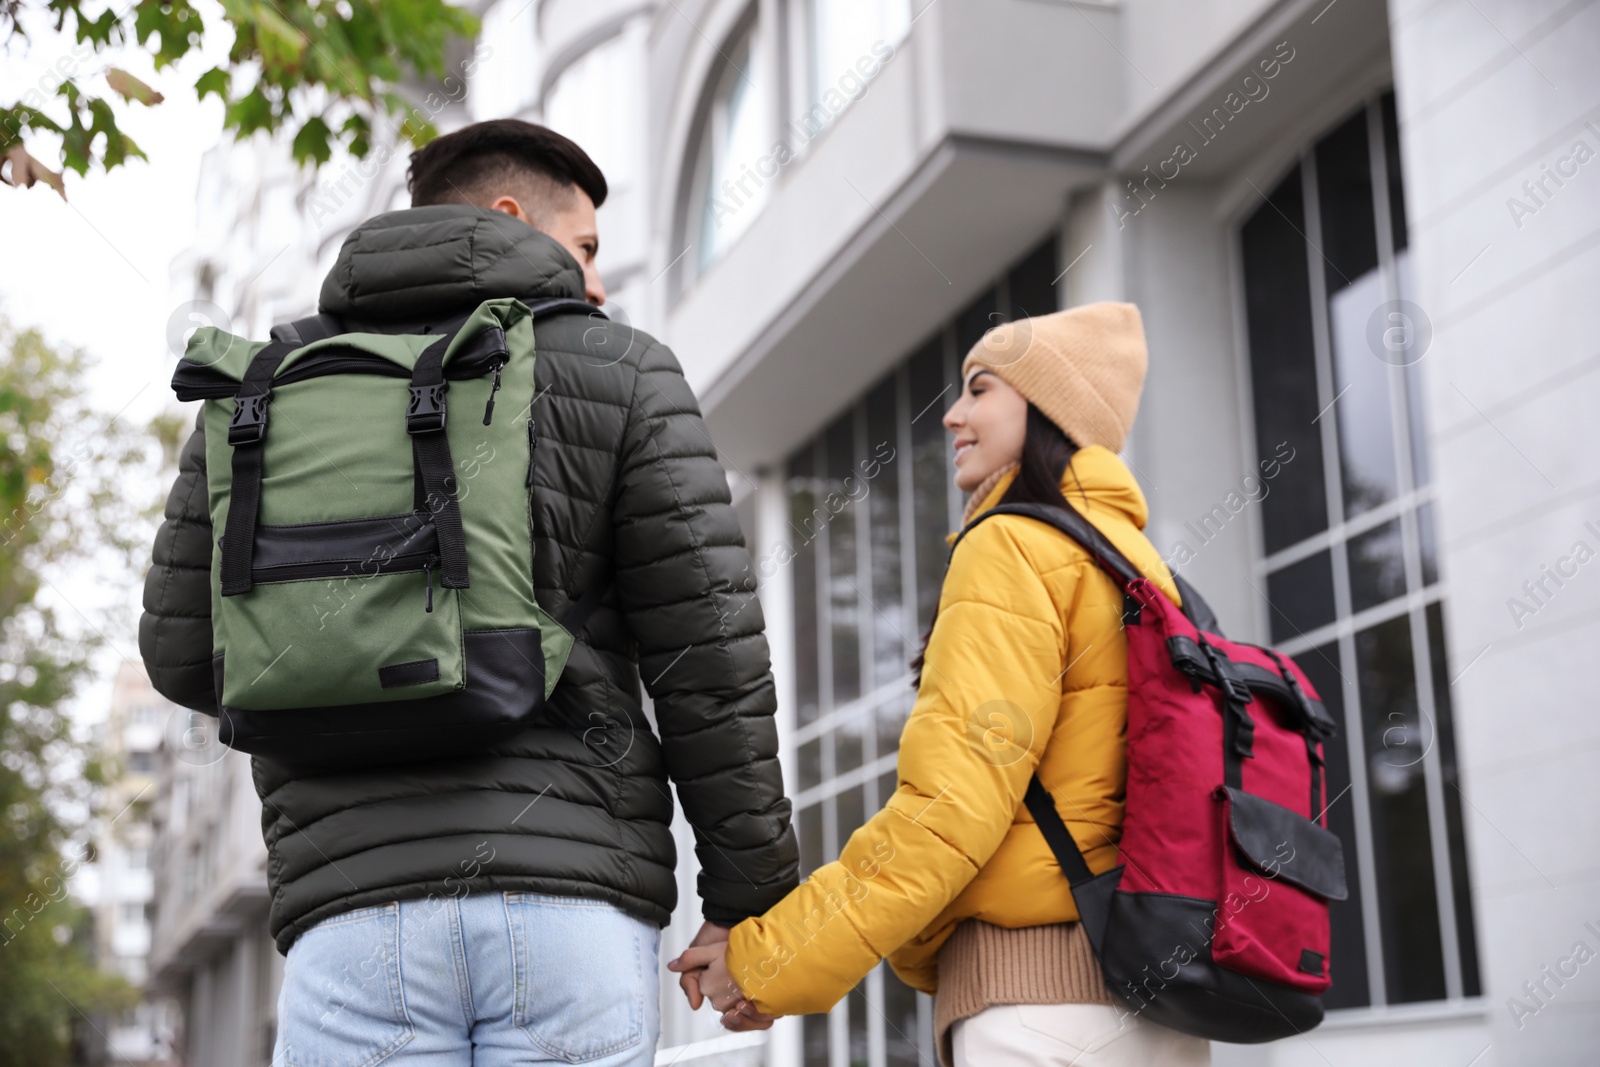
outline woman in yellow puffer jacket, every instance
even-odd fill
[[[1127,657],[1120,592],[1083,549],[1053,528],[1022,516],[1000,515],[977,525],[952,554],[933,624],[919,660],[918,696],[899,743],[897,789],[884,808],[851,836],[838,861],[821,867],[770,911],[734,926],[727,944],[690,948],[668,966],[681,973],[693,1003],[703,991],[733,1030],[768,1026],[770,1016],[827,1012],[885,957],[908,985],[937,996],[934,1025],[946,1067],[1031,1063],[1178,1065],[1209,1064],[1209,1044],[1130,1015],[1110,995],[1078,918],[1067,880],[1022,801],[1036,771],[1096,874],[1116,864],[1126,776]],[[1016,322],[988,332],[963,361],[963,393],[943,419],[954,438],[957,487],[970,494],[965,521],[1002,502],[1071,503],[1176,603],[1181,599],[1168,570],[1142,531],[1149,513],[1142,492],[1118,454],[1136,412],[1148,360],[1139,314],[1130,304],[1101,303]]]

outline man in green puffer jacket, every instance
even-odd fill
[[[604,317],[567,314],[536,323],[539,446],[533,471],[534,585],[539,603],[558,618],[584,589],[605,589],[538,724],[483,755],[354,772],[300,775],[259,757],[252,762],[268,856],[271,932],[287,958],[275,1062],[367,1062],[433,1054],[439,1063],[650,1063],[659,1026],[656,991],[659,934],[676,904],[670,778],[696,838],[706,938],[777,903],[797,882],[797,854],[777,757],[774,685],[748,558],[723,472],[679,363],[659,341]],[[413,155],[409,177],[414,207],[372,218],[350,234],[322,287],[318,309],[345,329],[395,333],[470,310],[489,297],[576,297],[602,304],[594,210],[606,197],[605,178],[578,146],[541,126],[501,119],[443,136]],[[198,427],[183,449],[145,589],[140,649],[155,688],[179,704],[215,715],[209,579],[216,536],[209,519],[203,431]],[[642,711],[641,682],[653,701],[655,729]]]

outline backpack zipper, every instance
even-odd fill
[[[493,365],[491,390],[487,400],[483,421],[484,426],[491,425],[496,394],[501,386],[503,369],[507,361],[507,357],[496,358]]]
[[[433,613],[433,593],[432,570],[440,561],[440,557],[432,556],[423,564],[423,572],[425,576],[425,613]]]

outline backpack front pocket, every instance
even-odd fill
[[[462,626],[458,591],[441,587],[438,577],[438,536],[429,514],[417,512],[398,516],[258,527],[251,573],[253,587],[245,595],[219,598],[219,633],[223,633],[221,703],[244,710],[272,710],[347,705],[438,696],[462,688],[464,683]]]
[[[1323,993],[1328,987],[1329,928],[1326,919],[1327,903],[1347,898],[1341,843],[1336,835],[1294,811],[1237,788],[1222,786],[1215,793],[1222,824],[1223,882],[1219,896],[1212,955],[1216,963],[1238,972],[1311,993]]]

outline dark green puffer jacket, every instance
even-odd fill
[[[558,619],[582,588],[609,589],[585,627],[541,723],[481,756],[362,772],[297,777],[271,761],[253,760],[268,853],[272,933],[283,953],[311,925],[333,914],[394,899],[518,889],[604,899],[663,926],[676,903],[669,777],[696,836],[704,915],[730,924],[775,904],[797,882],[797,853],[777,757],[774,684],[749,562],[725,481],[694,397],[672,352],[652,338],[602,317],[556,316],[536,324],[539,447],[535,458],[533,575],[537,600]],[[439,206],[379,215],[351,233],[321,291],[320,310],[352,329],[398,332],[459,314],[492,297],[583,297],[581,270],[553,239],[508,216],[465,207]],[[204,439],[198,428],[184,448],[146,583],[139,647],[156,690],[182,705],[215,714],[209,577],[214,536],[208,516]],[[641,709],[641,675],[654,703],[655,732]]]

